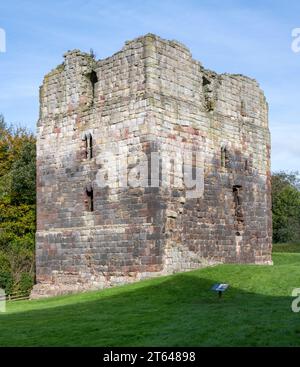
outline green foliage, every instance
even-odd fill
[[[10,264],[9,260],[8,255],[4,250],[0,250],[0,288],[6,289],[6,293],[10,293],[12,291],[13,287],[13,278],[10,269]]]
[[[4,120],[3,116],[0,115],[0,287],[5,288],[6,293],[22,291],[28,292],[32,286],[34,275],[34,253],[35,225],[35,149],[35,139],[32,134],[21,128],[8,128]]]
[[[32,274],[27,273],[23,273],[21,274],[20,285],[20,291],[23,293],[28,293],[29,290],[31,290],[34,284],[34,278]]]
[[[12,293],[13,289],[13,277],[11,272],[9,271],[0,271],[0,288],[5,289],[6,293],[7,294],[8,294]]]
[[[298,173],[291,173],[279,172],[272,175],[272,201],[273,223],[273,238],[275,242],[279,242],[300,241],[300,195]]]
[[[11,175],[11,180],[12,184],[11,189],[11,198],[14,204],[26,203],[27,204],[34,204],[36,196],[35,186],[36,158],[36,152],[35,145],[30,141],[25,141],[20,151],[19,157],[14,162],[12,166]]]
[[[4,117],[1,113],[0,115],[0,131],[2,131],[6,129],[6,124],[4,118]]]
[[[296,243],[296,242],[294,243],[274,243],[273,246],[273,253],[300,253],[300,243]]]

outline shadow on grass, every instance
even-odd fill
[[[143,286],[122,288],[118,291],[106,296],[99,292],[91,294],[91,299],[87,301],[66,305],[1,315],[0,320],[0,346],[209,346],[227,346],[300,345],[300,335],[299,315],[291,311],[291,297],[274,297],[248,292],[231,287],[220,300],[217,294],[209,289],[217,280],[200,278],[195,272],[190,272],[147,282]]]

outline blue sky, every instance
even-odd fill
[[[0,53],[0,110],[9,122],[25,125],[34,130],[38,115],[38,90],[44,75],[62,61],[62,55],[66,50],[78,48],[84,51],[94,50],[98,59],[109,56],[120,49],[125,41],[150,32],[168,39],[175,39],[187,45],[195,58],[202,62],[205,67],[220,72],[241,73],[257,79],[264,90],[270,107],[270,125],[272,136],[272,169],[300,170],[300,94],[298,90],[300,83],[300,53],[294,53],[291,49],[292,38],[291,33],[293,28],[300,28],[300,2],[296,0],[283,1],[269,0],[238,1],[194,0],[96,0],[8,1],[0,0],[0,27],[6,31],[7,53]]]

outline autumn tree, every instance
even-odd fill
[[[15,291],[24,291],[28,292],[33,283],[34,275],[34,255],[35,217],[35,138],[32,133],[23,128],[16,128],[8,127],[2,115],[0,115],[0,287],[5,288],[7,293]]]

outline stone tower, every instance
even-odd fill
[[[268,108],[264,95],[256,81],[242,75],[218,74],[204,68],[184,45],[149,34],[126,43],[122,50],[107,59],[96,61],[93,56],[76,50],[64,54],[64,62],[46,76],[40,91],[40,113],[37,136],[37,191],[36,284],[32,293],[32,298],[107,287],[148,277],[193,269],[220,263],[238,263],[271,264],[271,201],[270,170],[270,136],[268,126]],[[194,192],[184,183],[184,157],[187,152],[191,157],[185,166],[198,173],[199,195],[189,195]],[[137,180],[140,176],[134,169],[143,166],[149,174],[142,185],[128,185],[129,170]],[[153,153],[159,154],[159,168],[155,180],[152,170]],[[107,178],[109,174],[115,178],[112,185],[98,185],[97,177]],[[121,163],[115,166],[104,159],[107,152]],[[169,158],[162,175],[161,156]],[[198,153],[200,160],[194,158]]]

